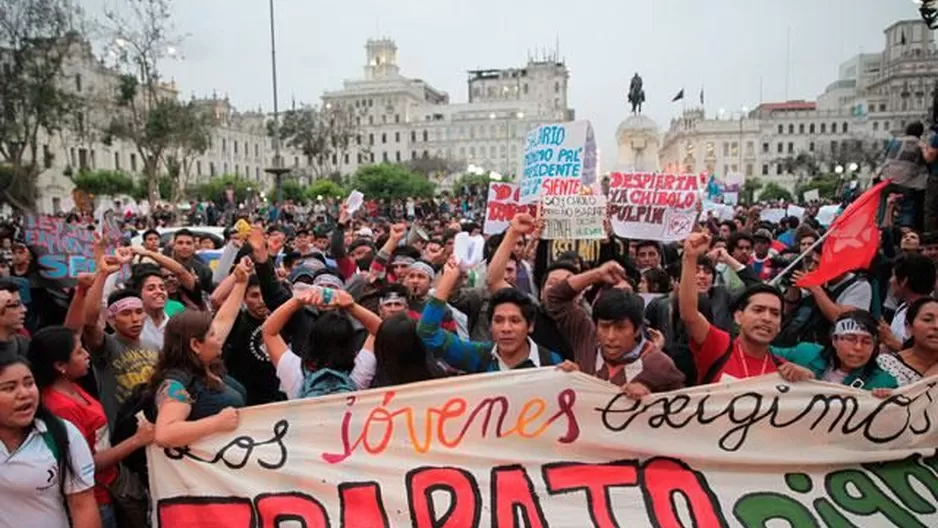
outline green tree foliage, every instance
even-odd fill
[[[418,197],[433,197],[435,185],[423,177],[413,173],[402,166],[389,164],[362,166],[352,177],[349,188],[357,189],[368,198],[395,198]]]
[[[172,199],[174,203],[179,202],[187,188],[193,165],[198,157],[204,154],[210,148],[213,121],[211,117],[193,102],[185,104],[175,103],[173,119],[174,123],[171,146],[164,158],[167,171],[172,180]]]
[[[133,195],[135,188],[135,183],[132,177],[120,171],[100,170],[94,171],[81,171],[76,175],[72,176],[72,181],[76,189],[95,196],[102,196]]]
[[[352,106],[346,106],[336,103],[330,103],[321,108],[317,108],[311,105],[305,105],[284,112],[279,125],[279,138],[285,145],[300,151],[309,161],[315,177],[322,178],[336,171],[339,159],[350,153],[353,144],[358,143],[359,124],[362,114]],[[273,137],[277,134],[274,129],[274,124],[272,120],[267,124],[269,136]]]
[[[763,183],[757,178],[746,178],[741,188],[741,198],[745,200],[746,203],[750,205],[754,204],[756,192],[763,187]]]
[[[213,201],[220,206],[225,192],[230,184],[234,187],[236,201],[240,203],[246,201],[249,195],[249,187],[254,194],[259,190],[251,184],[252,182],[242,179],[235,175],[228,174],[220,177],[212,178],[207,182],[199,186],[195,193],[195,197],[200,200]]]
[[[834,174],[828,174],[819,176],[803,183],[795,187],[795,194],[799,201],[803,200],[803,194],[808,191],[817,189],[820,199],[834,199],[841,184],[841,179]]]
[[[768,182],[763,187],[758,198],[762,201],[784,200],[789,203],[792,202],[792,195],[790,191],[774,182]]]
[[[466,173],[456,180],[453,186],[453,192],[458,196],[463,196],[467,190],[469,194],[475,194],[487,192],[490,181],[490,177],[488,173],[484,174],[478,174]]]
[[[341,198],[347,195],[346,190],[330,179],[323,179],[313,182],[313,184],[306,188],[306,196],[308,201],[315,201],[320,195],[324,198]]]
[[[282,195],[284,200],[290,200],[298,204],[302,204],[306,202],[308,198],[308,194],[301,184],[294,179],[285,180],[281,184]],[[269,191],[268,196],[275,200],[277,196],[277,191],[275,187]]]
[[[9,166],[0,182],[0,199],[20,208],[31,208],[36,198],[36,181],[46,162],[40,148],[40,133],[52,135],[65,128],[74,117],[79,100],[77,96],[67,89],[68,84],[61,82],[65,60],[70,54],[83,51],[82,32],[83,12],[73,0],[0,0],[0,61],[4,66],[0,71],[0,147],[0,156]]]

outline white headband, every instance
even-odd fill
[[[836,324],[833,331],[833,336],[852,335],[861,335],[872,336],[872,334],[855,320],[850,318],[839,320]]]
[[[435,278],[435,272],[431,266],[424,262],[418,261],[410,264],[409,269],[411,271],[417,271],[426,274],[431,280]]]

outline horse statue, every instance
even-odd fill
[[[643,80],[636,71],[630,83],[630,89],[628,95],[628,101],[631,105],[633,114],[640,114],[643,102],[645,101],[645,94],[643,88]]]

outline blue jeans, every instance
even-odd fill
[[[99,510],[101,518],[101,524],[102,528],[118,528],[114,508],[112,504],[107,505],[99,506]]]

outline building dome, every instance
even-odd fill
[[[630,116],[622,122],[620,124],[617,130],[616,137],[620,138],[624,135],[628,135],[632,136],[649,134],[658,135],[658,127],[654,120],[640,114],[635,114]]]

